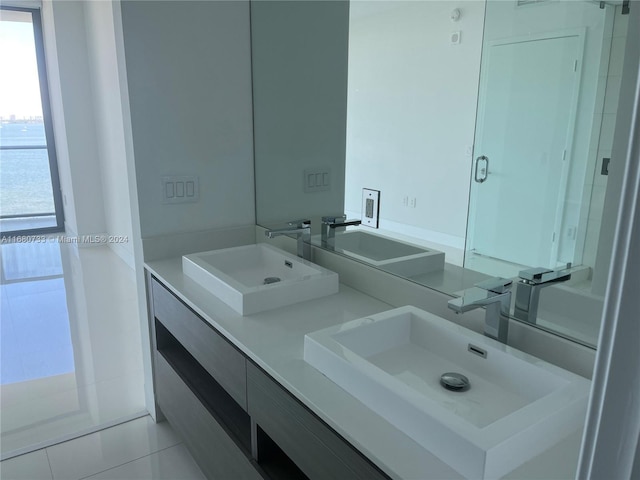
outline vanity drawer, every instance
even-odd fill
[[[153,278],[152,283],[154,315],[167,329],[188,351],[197,361],[228,393],[246,412],[247,409],[246,370],[246,360],[243,354],[232,345],[212,327],[192,311],[177,298]]]
[[[242,451],[224,429],[204,406],[160,353],[156,353],[155,363],[156,369],[156,391],[158,405],[169,422],[179,433],[183,438],[195,460],[208,478],[258,479],[262,478],[253,463]]]
[[[248,400],[249,413],[254,420],[310,479],[355,479],[372,480],[389,478],[342,438],[254,364],[248,361],[247,370]]]

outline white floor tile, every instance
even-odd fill
[[[87,478],[91,479],[114,480],[133,480],[142,479],[147,480],[151,479],[156,480],[205,480],[205,477],[189,453],[184,444],[181,444],[142,458],[118,467],[97,474]]]
[[[25,403],[37,398],[47,397],[53,393],[58,393],[70,390],[77,390],[77,385],[75,377],[75,373],[68,373],[39,379],[26,382],[20,382],[3,385],[0,391],[0,399],[3,410],[11,407],[17,404]]]
[[[7,243],[2,245],[2,268],[5,278],[9,280],[24,279],[54,275],[58,275],[62,273],[61,259],[61,246],[56,243]]]
[[[37,398],[31,397],[21,402],[15,400],[3,405],[1,424],[3,433],[2,438],[2,445],[3,453],[20,448],[20,444],[15,445],[15,437],[26,437],[25,440],[32,439],[34,444],[44,440],[36,432],[41,431],[44,426],[57,424],[62,418],[84,413],[80,404],[81,400],[76,389],[70,389]],[[22,431],[29,430],[32,426],[34,434],[27,433],[23,435]],[[63,374],[54,378],[64,378]]]
[[[148,455],[178,444],[180,439],[166,422],[156,424],[149,416],[47,448],[47,452],[54,479],[78,479],[119,466]]]
[[[34,452],[7,460],[0,462],[0,477],[4,480],[50,480],[53,478],[45,450],[39,450]]]
[[[146,411],[144,395],[140,386],[143,382],[142,369],[128,375],[85,386],[79,386],[66,381],[59,384],[64,385],[73,384],[68,390],[55,391],[56,382],[49,382],[50,388],[46,395],[40,388],[41,396],[24,395],[24,402],[18,402],[19,395],[12,395],[10,401],[4,404],[5,388],[2,389],[3,413],[0,423],[2,427],[2,450],[3,454],[22,449],[27,445],[34,445],[43,443],[53,439],[68,438],[70,434],[83,432],[102,425]]]
[[[2,456],[44,446],[52,442],[136,415],[146,410],[140,325],[134,271],[107,246],[80,250],[69,244],[50,244],[45,248],[32,244],[11,244],[0,246],[0,258],[5,275],[0,290],[2,302],[0,360],[3,383],[0,393],[3,415],[0,425]],[[59,278],[38,278],[57,273]],[[55,312],[56,323],[51,321]]]

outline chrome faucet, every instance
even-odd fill
[[[572,263],[568,263],[564,268],[556,270],[552,270],[544,268],[535,268],[524,270],[519,272],[519,279],[516,289],[515,307],[514,314],[515,318],[519,319],[532,324],[536,324],[539,301],[540,291],[544,288],[553,284],[566,281],[571,278],[570,268]]]
[[[361,220],[353,219],[355,220],[346,220],[346,215],[341,215],[337,216],[322,216],[321,242],[322,246],[334,248],[335,246],[335,229],[337,228],[349,226],[356,226],[361,224]]]
[[[506,344],[508,336],[508,332],[509,312],[511,300],[511,290],[512,280],[497,277],[475,284],[474,287],[464,290],[461,297],[449,300],[448,307],[458,313],[463,313],[483,306],[486,307],[484,333],[484,335]]]
[[[297,239],[297,255],[306,260],[311,261],[311,222],[307,219],[302,219],[288,222],[288,227],[277,229],[272,229],[265,231],[265,235],[269,238],[272,238],[283,235],[296,235]]]

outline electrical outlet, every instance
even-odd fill
[[[374,228],[378,228],[379,218],[379,211],[380,191],[363,188],[362,199],[362,210],[361,225],[365,225]]]
[[[190,203],[196,203],[199,199],[199,184],[197,176],[165,176],[161,178],[162,190],[162,203],[165,204]]]
[[[417,201],[416,197],[411,197],[410,202],[410,207],[412,208],[416,208],[417,202]]]

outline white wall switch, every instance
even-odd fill
[[[165,176],[161,178],[162,188],[162,203],[165,204],[188,203],[196,203],[199,199],[199,193],[198,176]]]
[[[362,211],[361,224],[374,228],[378,228],[379,218],[379,208],[380,192],[381,191],[363,188],[362,201]]]
[[[305,193],[309,193],[325,191],[329,191],[331,188],[331,173],[329,167],[321,167],[323,168],[304,169],[304,180],[303,187]]]

